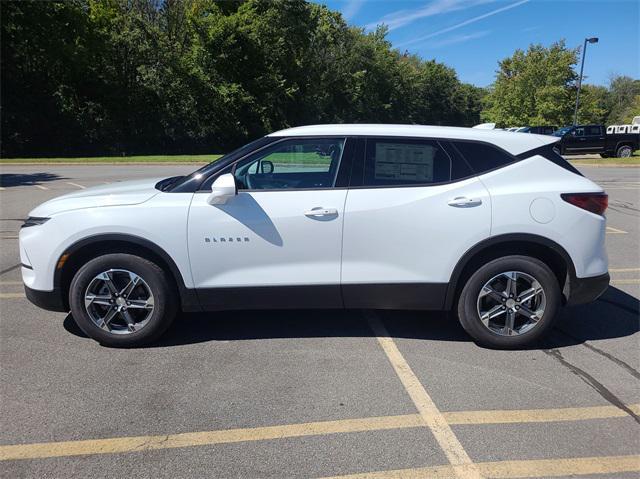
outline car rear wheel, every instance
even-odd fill
[[[104,345],[119,347],[135,347],[155,340],[169,327],[177,311],[175,292],[171,279],[158,265],[146,259],[130,254],[109,254],[91,260],[79,269],[71,282],[69,296],[72,315],[79,328],[90,337]]]
[[[631,157],[632,153],[632,149],[631,146],[627,145],[622,145],[624,146],[620,146],[617,150],[617,157],[622,158],[626,158]]]
[[[462,326],[478,344],[496,349],[511,349],[523,347],[538,339],[552,327],[560,303],[561,291],[554,273],[542,262],[534,258],[525,256],[506,256],[492,261],[479,268],[466,282],[458,301],[458,314]]]

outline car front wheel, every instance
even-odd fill
[[[493,260],[478,269],[466,282],[458,301],[458,316],[463,327],[478,344],[496,349],[512,349],[526,346],[539,338],[552,327],[560,303],[561,293],[557,279],[547,265],[535,258],[524,256],[509,256]]]
[[[70,285],[69,300],[73,317],[79,328],[90,337],[104,345],[118,347],[133,347],[142,345],[157,339],[170,325],[177,311],[175,292],[170,277],[156,264],[144,258],[135,255],[118,253],[105,255],[91,260],[81,267],[75,275]]]

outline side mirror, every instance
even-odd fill
[[[224,204],[231,198],[237,195],[237,188],[235,178],[231,172],[220,176],[213,182],[211,190],[212,190],[211,194],[207,197],[207,202],[212,205],[217,205]]]

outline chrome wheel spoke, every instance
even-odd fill
[[[519,302],[524,303],[528,301],[542,293],[542,288],[538,282],[534,280],[532,283],[530,288],[522,292],[517,298]]]
[[[110,275],[109,276],[110,271],[106,271],[108,272],[101,273],[98,277],[104,282],[104,284],[108,289],[111,294],[112,295],[116,295],[118,294],[118,290],[113,281]]]
[[[154,305],[153,306],[153,301],[151,298],[147,300],[129,300],[127,303],[127,308],[132,309],[153,309]]]
[[[508,296],[513,298],[517,296],[517,283],[518,273],[514,272],[509,272],[504,274],[507,278],[507,282],[505,292]]]
[[[120,296],[125,297],[123,298],[127,299],[131,293],[136,287],[139,283],[141,278],[133,273],[130,273],[130,280],[128,284],[120,292]]]
[[[135,322],[131,316],[131,314],[125,309],[123,309],[120,313],[124,319],[127,324],[127,330],[131,332],[135,332],[136,328],[135,326]]]
[[[535,312],[531,310],[527,307],[523,305],[521,305],[519,310],[517,312],[522,315],[530,319],[530,320],[537,321],[540,319],[537,312]]]
[[[503,334],[510,336],[514,334],[514,330],[516,313],[513,311],[509,310],[507,313],[503,330]]]
[[[118,311],[115,307],[111,307],[103,318],[101,318],[100,317],[98,326],[108,331],[111,331],[111,326],[110,324],[113,319],[116,315]]]
[[[92,304],[107,306],[111,306],[112,302],[112,297],[109,295],[99,295],[87,294],[85,297],[85,305],[88,306]]]
[[[485,296],[489,295],[490,296],[494,299],[498,301],[501,301],[506,297],[504,293],[501,293],[497,291],[490,286],[486,285],[482,288],[481,292],[481,296]]]
[[[505,309],[502,305],[497,305],[491,309],[483,314],[481,318],[483,322],[487,322],[491,319],[505,313]]]

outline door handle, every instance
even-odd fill
[[[317,207],[304,212],[304,215],[308,217],[329,216],[338,216],[338,211],[334,208],[329,208]]]
[[[462,207],[460,208],[473,207],[478,206],[482,204],[482,200],[478,198],[456,197],[448,202],[448,205],[454,207]]]

